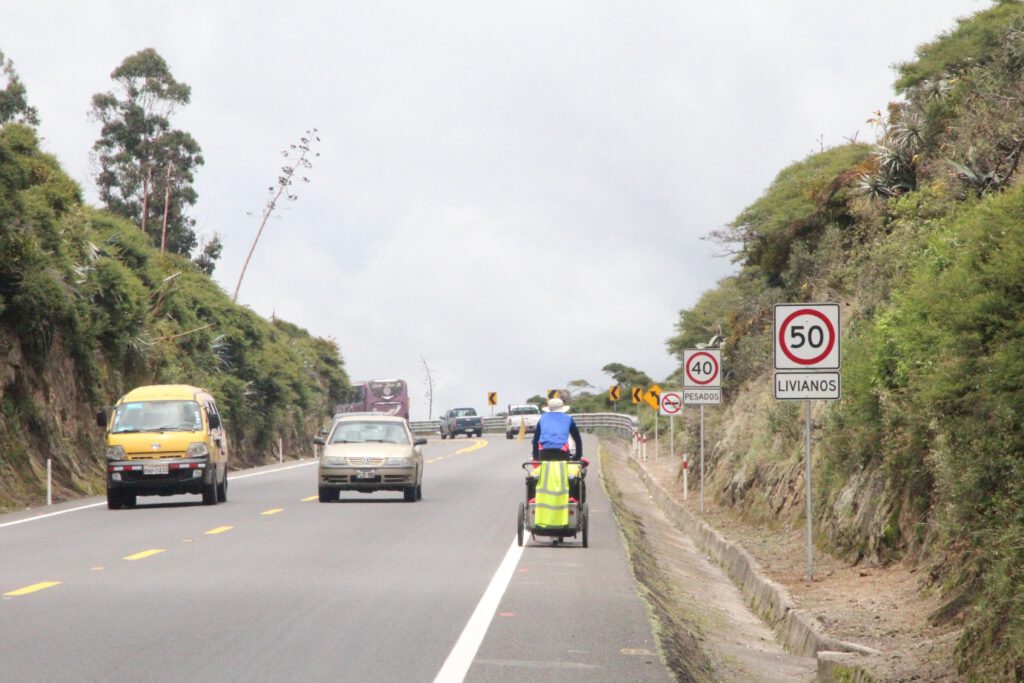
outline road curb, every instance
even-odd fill
[[[818,658],[817,680],[822,682],[836,680],[866,682],[874,680],[868,671],[858,666],[856,660],[863,655],[879,655],[879,651],[859,644],[842,641],[815,630],[808,614],[796,608],[786,588],[768,578],[755,560],[744,548],[726,539],[704,521],[694,516],[672,497],[648,471],[643,462],[626,455],[629,464],[636,472],[652,497],[670,519],[686,533],[703,552],[725,569],[732,582],[738,587],[751,609],[770,625],[785,648],[794,654]]]

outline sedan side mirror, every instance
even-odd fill
[[[420,446],[425,445],[429,442],[428,441],[425,437],[418,437],[414,439],[414,446]]]
[[[321,446],[325,445],[325,439],[321,436],[317,436],[313,438],[313,443],[317,445]]]

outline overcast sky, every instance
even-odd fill
[[[865,119],[892,99],[893,64],[913,58],[914,48],[991,3],[981,0],[802,0],[716,2],[450,1],[321,1],[181,0],[170,2],[3,0],[0,4],[0,48],[13,62],[40,116],[43,142],[96,205],[89,153],[100,127],[88,118],[91,95],[113,88],[109,76],[125,57],[150,46],[163,55],[176,79],[192,86],[192,102],[171,123],[195,136],[207,161],[195,177],[199,200],[191,212],[203,236],[220,233],[225,249],[214,276],[229,294],[233,291],[267,196],[282,163],[280,152],[310,127],[319,128],[319,154],[298,197],[265,229],[238,298],[262,316],[276,315],[339,343],[351,379],[401,377],[410,381],[413,419],[427,419],[423,356],[435,379],[433,413],[462,404],[486,411],[486,391],[497,391],[502,406],[581,378],[604,390],[610,382],[600,367],[618,361],[661,379],[675,366],[665,347],[679,313],[734,268],[704,236],[727,223],[761,194],[781,169],[825,145],[875,138]]]

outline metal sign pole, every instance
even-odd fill
[[[655,427],[655,438],[654,442],[655,448],[655,460],[658,460],[658,456],[659,452],[658,447],[658,436],[660,417],[660,410],[656,412]]]
[[[683,494],[684,502],[688,500],[688,476],[689,454],[685,452],[683,454]]]
[[[674,452],[674,432],[675,416],[669,416],[670,424],[670,443],[669,458],[671,458]]]
[[[701,512],[704,512],[704,405],[701,403],[700,410],[700,494],[700,508]]]
[[[811,400],[805,400],[805,462],[807,537],[806,541],[807,565],[807,581],[811,582],[813,577],[812,510],[811,451]]]

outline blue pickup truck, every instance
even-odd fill
[[[483,431],[482,419],[473,408],[455,408],[444,412],[441,416],[439,430],[442,439],[453,438],[458,434],[464,434],[468,436],[481,436]]]

